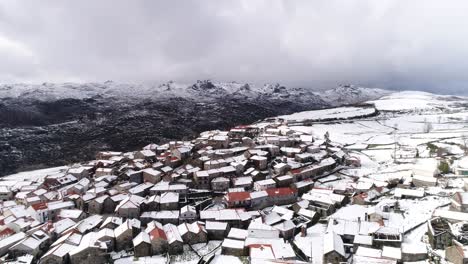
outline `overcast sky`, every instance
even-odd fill
[[[443,93],[464,92],[468,78],[468,1],[397,1],[375,0],[363,1],[257,0],[151,1],[82,0],[78,1],[36,1],[0,0],[0,83],[26,82],[107,81],[131,82],[166,81],[191,82],[198,79],[211,79],[221,81],[262,82],[279,82],[287,85],[317,88],[332,87],[340,83],[353,83],[365,86],[399,89],[427,89]]]

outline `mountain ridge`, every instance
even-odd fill
[[[226,129],[241,124],[247,124],[270,117],[291,114],[296,112],[333,107],[337,105],[354,104],[380,97],[382,93],[376,93],[371,89],[351,86],[339,88],[335,98],[332,92],[326,97],[309,89],[299,88],[291,88],[278,84],[255,85],[246,83],[219,83],[206,80],[188,86],[170,82],[158,85],[128,85],[111,82],[78,84],[69,83],[32,85],[22,84],[0,86],[0,167],[0,175],[27,169],[32,169],[65,164],[93,157],[96,152],[103,150],[126,150],[139,148],[150,142],[155,143],[192,137],[203,131],[218,129]]]
[[[297,87],[289,87],[276,83],[267,83],[262,85],[258,85],[250,83],[228,82],[217,82],[209,80],[200,80],[192,84],[181,84],[171,81],[155,85],[153,84],[132,84],[118,83],[111,81],[102,82],[74,83],[70,82],[64,83],[20,84],[8,84],[0,85],[0,99],[13,99],[11,98],[33,99],[45,101],[64,99],[87,99],[99,97],[119,99],[138,99],[145,98],[151,100],[172,97],[190,98],[202,101],[220,98],[226,96],[251,99],[266,98],[286,98],[295,96],[299,96],[304,99],[319,98],[328,103],[337,104],[333,102],[338,101],[346,103],[356,103],[377,98],[391,93],[391,91],[375,88],[369,88],[350,85],[341,85],[337,87],[323,91],[316,91],[312,89]]]

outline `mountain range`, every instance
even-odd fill
[[[231,82],[227,83],[205,80],[190,84],[180,84],[171,82],[155,85],[139,85],[123,84],[110,81],[102,83],[53,83],[0,85],[0,167],[0,176],[22,170],[54,166],[93,158],[96,151],[105,150],[127,151],[152,143],[158,143],[170,140],[190,139],[200,132],[215,129],[228,129],[236,125],[251,123],[264,118],[302,111],[327,108],[342,105],[356,104],[379,98],[391,92],[386,90],[345,85],[324,91],[318,92],[305,88],[294,88],[276,84],[255,85],[255,84]]]

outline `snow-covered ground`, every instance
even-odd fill
[[[29,185],[35,182],[40,181],[48,175],[53,175],[59,173],[64,172],[70,167],[66,166],[59,166],[61,167],[56,167],[38,170],[28,171],[5,176],[0,178],[0,186],[17,187]]]
[[[329,119],[342,119],[358,117],[370,115],[374,113],[376,109],[369,107],[340,107],[336,108],[320,110],[300,112],[289,115],[279,116],[279,118],[286,120],[293,120],[297,121],[308,120],[317,120],[317,121]]]
[[[431,162],[436,162],[436,151],[430,149],[434,146],[458,158],[464,156],[468,135],[468,98],[435,95],[421,92],[401,92],[388,95],[378,100],[369,101],[381,112],[378,116],[361,119],[314,123],[310,126],[291,126],[294,130],[313,134],[316,137],[324,139],[327,132],[331,141],[343,145],[350,150],[350,155],[360,158],[361,167],[342,170],[339,174],[333,175],[323,179],[315,186],[330,188],[355,186],[361,182],[373,182],[376,186],[382,183],[403,180],[404,184],[412,181],[415,169],[429,167]],[[458,191],[462,191],[463,179],[449,179],[445,181],[453,187],[448,189],[438,186],[425,188],[426,197],[419,199],[398,199],[401,213],[381,213],[385,215],[383,222],[384,226],[396,228],[404,234],[404,247],[408,250],[427,247],[425,236],[427,229],[427,220],[431,219],[436,209],[447,210],[451,195]],[[352,108],[337,108],[336,111],[313,111],[297,113],[287,116],[286,120],[314,119],[328,114],[338,119],[352,117]],[[297,236],[294,243],[308,256],[314,255],[313,251],[315,246],[320,247],[321,239],[319,232],[313,232],[314,226],[305,237]],[[352,221],[365,218],[368,208],[360,205],[348,205],[338,210],[331,218]],[[394,204],[396,200],[393,196],[393,190],[390,193],[377,199],[377,209],[387,204]],[[357,184],[349,177],[358,178]]]

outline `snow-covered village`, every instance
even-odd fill
[[[421,92],[396,92],[365,104],[298,113],[261,120],[252,124],[240,125],[226,131],[205,131],[192,140],[167,142],[159,145],[149,142],[144,148],[128,152],[105,151],[97,153],[95,159],[67,166],[18,173],[0,178],[0,263],[79,264],[84,263],[291,263],[468,263],[468,249],[468,107],[465,97],[442,96]]]

